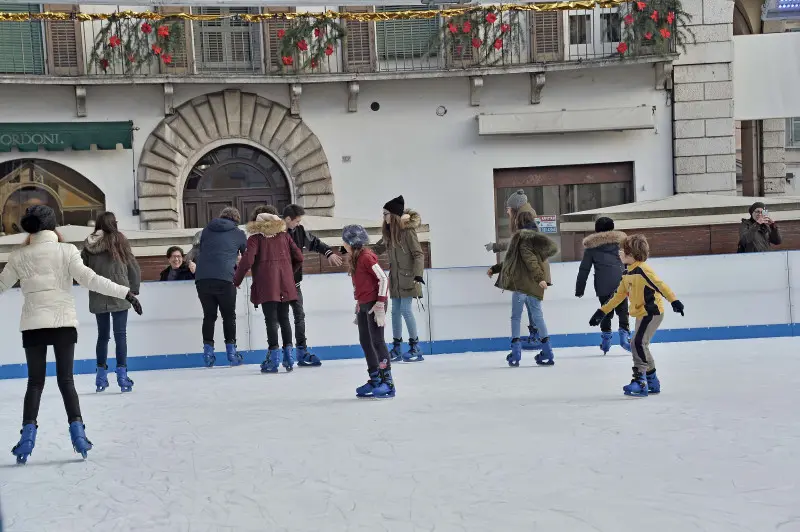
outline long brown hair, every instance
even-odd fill
[[[99,230],[103,232],[103,238],[107,244],[109,252],[113,260],[128,264],[132,257],[132,251],[129,243],[124,235],[118,230],[116,217],[113,212],[107,211],[100,214],[95,221],[95,228],[93,234],[97,234]]]
[[[397,214],[389,213],[390,223],[383,223],[382,228],[382,233],[383,243],[389,248],[400,245],[400,236],[403,229],[401,217],[396,215]]]
[[[514,218],[513,228],[514,233],[518,232],[523,229],[533,226],[535,229],[535,216],[531,212],[527,211],[520,211]]]
[[[363,251],[363,247],[361,248],[351,248],[353,252],[349,254],[348,267],[348,275],[353,276],[356,270],[358,262],[360,256]]]

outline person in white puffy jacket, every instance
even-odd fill
[[[20,441],[12,450],[19,464],[24,464],[34,448],[37,430],[36,422],[46,374],[47,347],[52,345],[55,353],[57,381],[66,409],[73,448],[85,458],[92,445],[86,436],[73,376],[74,351],[77,340],[78,319],[72,292],[73,279],[89,290],[128,301],[140,316],[142,311],[139,301],[128,289],[96,274],[84,264],[76,246],[63,242],[56,230],[56,212],[44,205],[36,205],[28,208],[21,220],[21,228],[29,234],[23,246],[11,253],[8,262],[0,275],[0,293],[12,287],[19,281],[24,300],[21,316],[20,328],[27,361],[28,381],[24,402],[22,435]]]

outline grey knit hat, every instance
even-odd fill
[[[361,248],[369,244],[369,237],[364,227],[360,225],[348,225],[343,228],[342,238],[345,243],[355,249]]]
[[[20,222],[21,228],[26,232],[30,234],[34,234],[40,231],[45,230],[55,231],[57,223],[56,216],[54,210],[48,206],[44,205],[36,205],[28,207]]]
[[[506,207],[515,210],[519,210],[523,206],[528,203],[528,199],[525,193],[521,188],[514,193],[510,196],[506,202]]]

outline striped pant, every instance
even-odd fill
[[[663,320],[664,315],[648,315],[640,318],[636,318],[635,333],[631,341],[631,349],[634,367],[640,371],[642,375],[655,370],[655,365],[654,360],[650,351],[649,344]]]

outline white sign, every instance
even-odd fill
[[[557,216],[553,215],[545,215],[537,217],[535,220],[541,233],[550,234],[558,234],[557,225]]]

